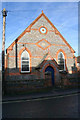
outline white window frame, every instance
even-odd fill
[[[26,50],[22,52],[21,57],[21,73],[29,73],[30,72],[30,58],[29,54]],[[29,61],[29,71],[22,71],[22,61]],[[23,52],[26,52],[29,59],[29,60],[22,60],[23,55],[22,57]]]
[[[65,69],[61,70],[58,71],[63,71],[64,70],[65,71],[66,71],[65,66],[65,60],[63,52],[59,52],[58,57],[59,60],[59,54],[62,53],[64,61],[64,68]],[[58,62],[58,64],[59,64],[59,63]]]

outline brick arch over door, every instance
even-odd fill
[[[54,83],[56,83],[56,78],[57,70],[55,66],[51,63],[49,64],[48,62],[43,68],[43,72],[42,70],[44,79],[45,79],[45,71],[47,67],[52,67],[54,71]]]
[[[32,56],[30,50],[29,50],[25,47],[24,47],[20,50],[19,55],[19,71],[21,74],[21,55],[24,50],[25,50],[29,53],[30,59],[30,73],[32,69],[31,62],[31,58]]]

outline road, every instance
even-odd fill
[[[77,108],[80,108],[79,105],[80,107],[78,100],[80,96],[80,94],[76,95],[78,94],[70,94],[72,95],[61,96],[45,98],[42,98],[30,100],[21,100],[8,102],[4,102],[2,106],[3,110],[2,111],[3,118],[77,118],[80,116],[78,115],[79,109]]]

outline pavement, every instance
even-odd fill
[[[80,93],[80,88],[74,88],[70,89],[72,88],[66,89],[54,89],[53,87],[53,89],[46,92],[39,92],[27,94],[27,93],[23,95],[10,95],[12,96],[8,95],[4,96],[3,95],[2,102],[11,101],[24,100],[28,100],[42,98],[53,97],[58,96],[62,96],[72,94],[76,94]]]

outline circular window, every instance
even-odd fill
[[[47,29],[44,27],[40,27],[40,33],[45,34],[47,33]]]

